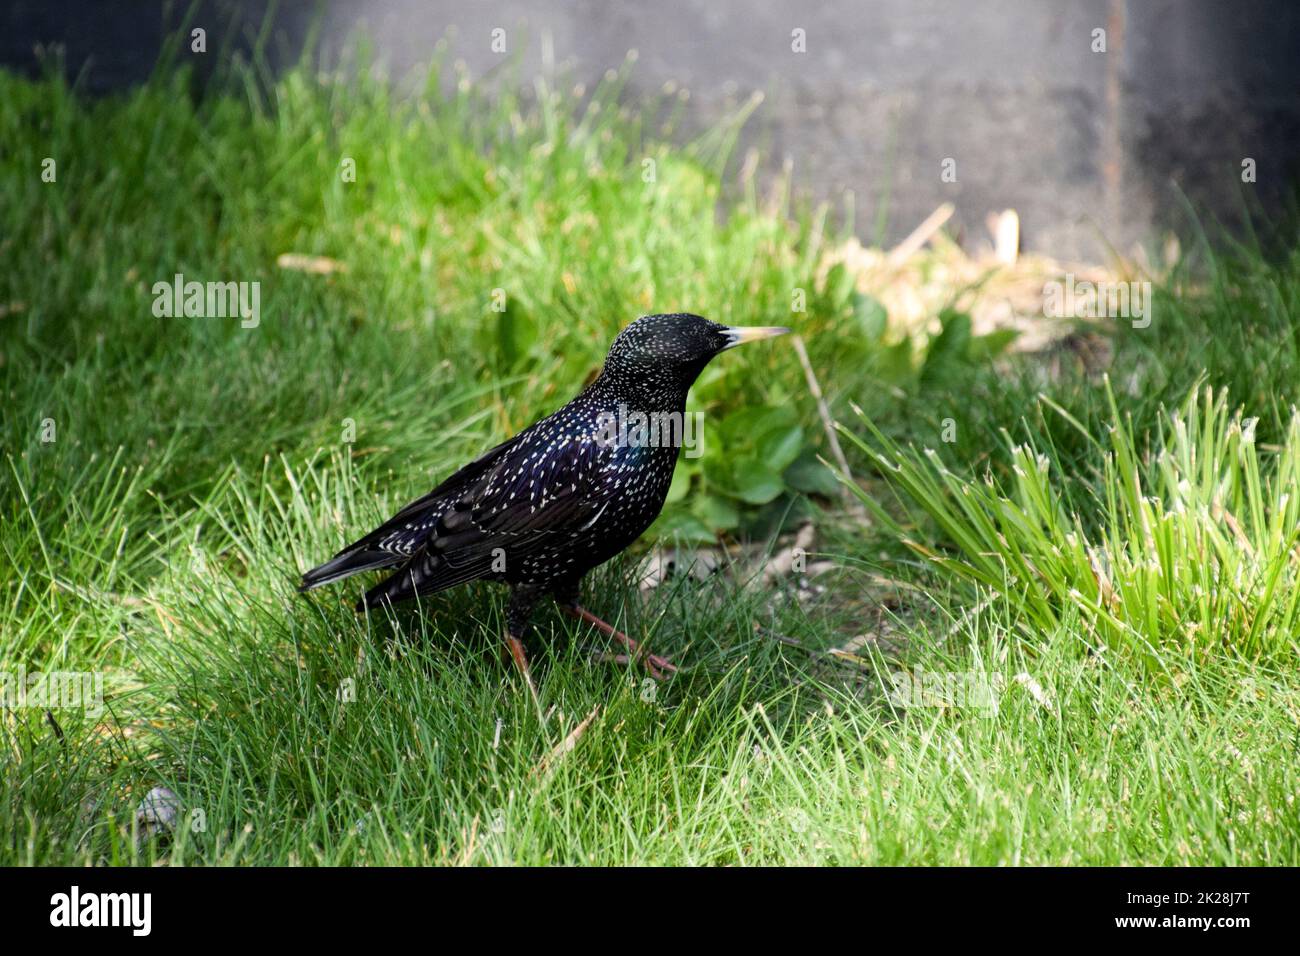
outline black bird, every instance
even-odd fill
[[[385,523],[302,576],[302,592],[372,569],[397,568],[396,572],[366,592],[356,607],[360,611],[442,590],[474,579],[509,583],[506,644],[515,663],[535,694],[521,639],[537,601],[551,594],[565,612],[589,622],[625,646],[629,660],[641,660],[655,678],[674,668],[666,659],[647,654],[633,640],[584,609],[579,602],[579,582],[588,571],[624,550],[651,525],[663,507],[680,450],[688,390],[713,356],[736,345],[789,332],[780,327],[728,327],[691,314],[660,314],[637,318],[614,339],[600,376],[572,401],[454,473],[430,492],[405,506]]]

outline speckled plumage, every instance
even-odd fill
[[[548,593],[567,606],[576,606],[580,579],[590,570],[622,551],[650,526],[663,507],[680,449],[679,444],[610,441],[609,421],[628,412],[684,414],[688,389],[708,362],[721,351],[748,339],[785,330],[733,330],[693,314],[643,316],[623,330],[611,345],[601,376],[571,402],[456,472],[429,493],[405,506],[390,520],[302,577],[303,591],[370,569],[396,568],[396,572],[369,590],[358,604],[358,610],[435,592],[472,580],[503,581],[513,588],[507,622],[511,634],[521,633],[537,600]]]

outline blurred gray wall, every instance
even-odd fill
[[[526,72],[566,67],[589,85],[636,48],[632,91],[656,91],[670,79],[690,90],[689,126],[699,130],[756,89],[767,95],[746,132],[745,145],[760,146],[769,173],[791,162],[797,189],[839,205],[848,190],[855,194],[857,232],[870,241],[883,218],[885,241],[897,241],[946,199],[956,203],[955,225],[968,245],[986,240],[986,215],[1010,206],[1020,212],[1023,246],[1066,258],[1095,258],[1188,223],[1176,200],[1175,184],[1208,216],[1240,229],[1243,200],[1275,215],[1300,176],[1300,1],[1274,0],[833,0],[824,3],[724,0],[339,0],[322,6],[324,46],[336,50],[362,22],[395,75],[430,58],[435,42],[454,27],[450,52],[480,77],[507,59],[492,49],[492,30],[504,29],[509,55],[522,55]],[[34,44],[60,42],[66,47],[66,68],[97,94],[147,77],[167,23],[177,23],[188,6],[155,3],[39,2],[17,0],[0,12],[0,63],[34,72]],[[278,7],[269,51],[284,62],[300,45],[316,5],[287,3]],[[260,23],[266,3],[199,3],[196,22],[209,26],[210,37],[241,19],[245,35]],[[1242,183],[1242,159],[1255,160],[1257,183]],[[941,180],[944,159],[955,159],[956,183]],[[1106,53],[1093,52],[1094,29],[1106,30]],[[806,53],[792,51],[792,30],[806,34]]]

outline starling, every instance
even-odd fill
[[[571,402],[460,469],[427,494],[406,505],[389,520],[302,577],[302,592],[366,571],[393,568],[395,572],[369,590],[356,606],[359,612],[478,579],[509,584],[506,648],[535,695],[522,641],[532,611],[542,598],[553,595],[562,610],[593,625],[626,648],[619,660],[640,661],[656,679],[676,668],[580,606],[579,585],[585,573],[623,551],[653,523],[663,506],[681,448],[688,390],[714,355],[740,344],[788,332],[780,327],[728,327],[692,314],[660,314],[637,318],[614,339],[599,377]]]

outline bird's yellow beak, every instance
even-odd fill
[[[729,349],[748,342],[774,337],[790,332],[790,328],[782,327],[728,327],[723,333],[728,341],[723,350]]]

